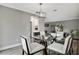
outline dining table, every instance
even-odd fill
[[[52,44],[54,40],[53,39],[59,38],[60,41],[62,37],[59,37],[62,35],[58,33],[59,34],[55,33],[50,33],[50,34],[46,36],[47,35],[43,35],[40,37],[41,36],[36,36],[32,37],[34,38],[36,42],[39,41],[38,43],[39,43],[45,46],[45,55],[47,55],[47,50],[48,42],[51,41],[52,41]],[[52,40],[50,38],[51,36]],[[51,44],[51,43],[50,42],[50,44]]]

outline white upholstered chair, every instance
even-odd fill
[[[21,38],[23,50],[22,54],[24,55],[24,53],[29,54],[27,55],[32,55],[43,50],[44,52],[44,46],[38,43],[34,42],[33,43],[31,42],[29,37],[21,36],[20,35]]]
[[[65,42],[66,43],[62,44],[54,42],[50,45],[47,47],[47,49],[57,52],[61,54],[68,54],[68,52],[69,52],[72,40],[71,35],[70,35],[66,37]]]
[[[45,32],[44,31],[40,31],[40,35],[42,39],[42,36],[45,36]]]
[[[64,32],[57,32],[57,36],[56,40],[58,41],[63,39]]]
[[[46,39],[46,40],[50,37],[45,34],[48,34],[44,32],[46,31],[40,31],[40,35],[41,39]]]
[[[57,32],[55,33],[51,33],[51,34],[54,38],[57,37],[57,38],[55,39],[60,40],[63,38],[64,32]]]

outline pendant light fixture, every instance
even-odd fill
[[[44,12],[42,11],[42,7],[43,3],[39,3],[40,9],[39,11],[36,11],[36,14],[42,17],[46,17],[46,12]]]

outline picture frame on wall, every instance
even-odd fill
[[[45,27],[49,27],[49,23],[48,25],[46,22]]]

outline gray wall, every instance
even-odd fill
[[[27,13],[17,10],[9,8],[2,6],[0,6],[0,48],[2,48],[13,45],[20,43],[20,37],[18,36],[23,35],[29,36],[30,32],[30,17],[31,15]]]
[[[77,28],[78,22],[79,20],[73,19],[75,20],[69,20],[63,21],[51,22],[47,23],[49,24],[49,27],[46,27],[47,31],[49,31],[50,33],[51,29],[51,25],[60,24],[60,23],[65,27],[63,28],[65,32],[69,32],[73,29],[77,29],[78,27]]]

